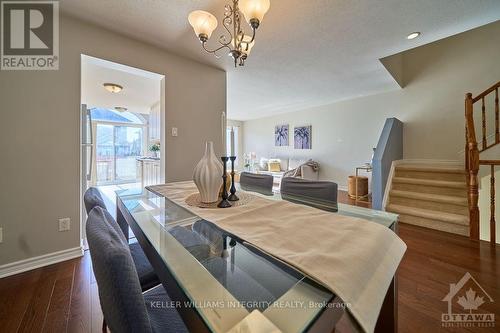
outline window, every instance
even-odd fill
[[[129,112],[122,112],[111,109],[99,108],[91,108],[91,113],[92,121],[98,121],[119,123],[123,123],[141,125],[145,125],[147,122],[145,118],[141,115],[135,113]]]
[[[139,180],[139,175],[137,174],[136,159],[144,155],[146,140],[145,141],[147,118],[139,114],[135,114],[130,112],[121,112],[110,109],[93,108],[91,111],[92,122],[95,133],[95,154],[96,180],[97,184],[106,184],[115,183],[134,182]]]

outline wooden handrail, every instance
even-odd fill
[[[482,165],[500,165],[500,160],[479,160],[479,164]]]
[[[496,89],[500,87],[500,81],[498,82],[474,98],[472,100],[473,104],[474,103],[485,97],[487,95],[494,91]]]
[[[467,93],[465,97],[465,133],[466,139],[465,164],[467,175],[468,199],[470,226],[470,239],[479,240],[480,228],[480,219],[478,203],[479,195],[479,185],[478,174],[480,165],[489,165],[491,169],[490,186],[490,241],[495,245],[495,229],[496,225],[495,218],[495,179],[494,172],[495,166],[500,165],[500,160],[480,160],[480,152],[484,151],[500,143],[500,117],[498,91],[500,87],[500,82],[498,82],[477,96],[473,98],[471,93]],[[486,112],[485,97],[494,92],[495,94],[495,143],[488,145],[486,133]],[[482,149],[479,151],[476,135],[474,121],[474,103],[481,101],[481,123]]]

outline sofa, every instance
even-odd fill
[[[319,172],[308,165],[302,165],[309,160],[290,158],[279,158],[271,159],[261,158],[259,165],[259,169],[257,173],[272,175],[274,179],[274,184],[280,184],[282,179],[285,172],[296,168],[301,167],[301,171],[302,179],[312,180],[314,181],[319,179]]]

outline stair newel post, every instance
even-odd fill
[[[479,240],[479,214],[478,199],[479,193],[478,182],[479,160],[479,152],[475,132],[473,117],[473,106],[472,93],[467,93],[465,100],[465,107],[467,130],[467,164],[468,201],[470,222],[470,239]]]
[[[490,221],[490,245],[496,246],[496,231],[495,210],[495,166],[493,163],[491,166],[490,187]]]

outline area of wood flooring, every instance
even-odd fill
[[[399,332],[500,332],[500,250],[484,242],[474,242],[465,237],[403,224],[400,224],[399,234],[409,247],[398,271],[399,294],[398,298],[399,320]],[[0,332],[101,332],[102,315],[99,304],[96,284],[92,271],[90,257],[87,251],[83,257],[5,278],[0,280]],[[487,302],[480,308],[496,314],[496,328],[471,328],[453,329],[441,327],[441,315],[448,308],[442,300],[449,290],[449,284],[457,282],[468,271],[494,299],[493,303]],[[353,204],[345,193],[339,193],[339,202]],[[357,202],[361,206],[366,206],[370,203]]]

